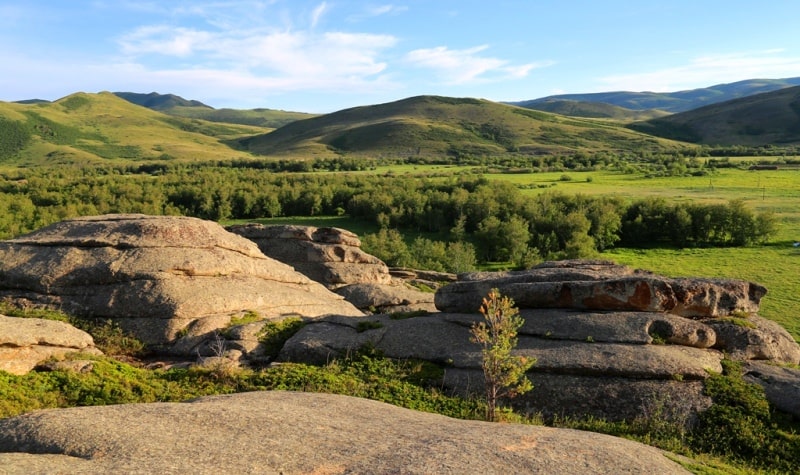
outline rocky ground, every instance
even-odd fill
[[[528,473],[567,474],[585,473],[632,474],[678,474],[687,472],[657,449],[628,440],[586,432],[535,426],[466,421],[399,408],[378,402],[336,395],[271,391],[207,397],[188,403],[162,403],[75,408],[44,411],[0,421],[0,473],[13,474],[56,473],[106,474],[110,473],[207,474],[230,473],[289,474],[359,474],[382,473],[407,474],[493,474]]]
[[[722,279],[675,279],[602,261],[551,261],[524,271],[452,275],[390,268],[361,250],[357,235],[335,228],[248,225],[228,228],[194,218],[133,215],[111,215],[67,220],[22,237],[0,243],[0,299],[15,307],[60,309],[78,317],[109,319],[147,344],[164,361],[192,364],[213,357],[241,367],[274,361],[260,337],[266,326],[289,317],[303,320],[304,326],[282,346],[276,360],[320,364],[368,345],[390,358],[428,360],[445,369],[439,387],[457,394],[474,395],[484,388],[479,345],[470,342],[470,326],[479,319],[480,300],[493,288],[514,299],[524,321],[516,352],[537,360],[529,375],[535,390],[514,401],[518,410],[550,416],[592,416],[627,421],[656,406],[675,421],[689,423],[712,403],[703,392],[704,380],[721,371],[723,357],[744,362],[746,380],[762,385],[774,407],[800,417],[800,347],[782,327],[758,316],[759,302],[768,290],[756,283]],[[542,428],[457,421],[339,396],[268,393],[209,398],[195,403],[82,408],[47,411],[0,421],[0,466],[21,473],[83,472],[206,473],[224,468],[243,473],[520,473],[673,473],[681,470],[653,449],[605,436]],[[44,361],[72,351],[97,352],[89,336],[65,323],[0,316],[0,369],[22,375]],[[419,291],[419,283],[437,292]]]

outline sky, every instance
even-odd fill
[[[522,101],[556,94],[625,91],[673,92],[748,79],[800,77],[800,1],[789,0],[439,0],[0,0],[0,101],[35,99],[55,100],[76,92],[126,92],[174,94],[218,108],[264,108],[324,114],[352,107],[389,102],[418,95],[485,98],[494,101]]]

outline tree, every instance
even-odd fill
[[[486,418],[489,422],[497,420],[496,410],[498,399],[512,397],[525,393],[534,387],[524,374],[536,363],[535,359],[512,355],[512,351],[517,345],[517,332],[524,322],[510,298],[501,295],[497,289],[492,289],[483,301],[480,311],[484,318],[484,321],[474,323],[471,328],[472,337],[471,341],[482,345],[482,366],[485,380],[487,409]]]

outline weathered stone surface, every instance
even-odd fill
[[[422,311],[437,312],[434,302],[434,294],[430,292],[423,292],[400,283],[395,285],[373,284],[353,284],[338,288],[334,291],[362,311],[373,313],[393,313],[397,312]]]
[[[193,218],[137,215],[108,215],[72,219],[49,226],[26,236],[0,243],[0,297],[23,299],[60,308],[68,313],[95,318],[109,318],[150,345],[168,345],[180,336],[196,326],[205,330],[217,328],[235,314],[252,309],[267,318],[293,314],[314,317],[326,314],[361,315],[360,311],[335,294],[286,265],[263,255],[253,242],[225,230],[218,224]]]
[[[744,379],[749,382],[763,387],[767,398],[776,408],[800,418],[800,369],[796,368],[783,367],[758,361],[749,361],[744,364]]]
[[[29,372],[40,363],[54,357],[62,357],[68,353],[81,352],[95,354],[102,354],[94,346],[93,338],[87,333],[64,322],[32,318],[17,318],[0,315],[0,370],[19,375]]]
[[[178,473],[215,474],[220,472],[277,474],[376,473],[428,474],[433,473],[479,473],[483,474],[544,473],[559,475],[581,473],[676,474],[688,472],[655,448],[624,439],[593,433],[538,426],[467,421],[395,407],[388,404],[338,395],[270,391],[207,397],[188,403],[163,403],[86,407],[41,411],[0,421],[0,465],[8,474],[55,473]]]
[[[712,327],[717,335],[717,341],[715,347],[725,351],[730,358],[738,360],[767,360],[785,363],[800,364],[800,347],[786,330],[775,322],[756,316],[750,316],[745,319],[711,319],[704,322]]]
[[[657,343],[668,343],[699,348],[710,348],[716,343],[716,337],[713,328],[700,322],[682,317],[658,312],[585,312],[567,309],[524,309],[519,311],[525,322],[519,333],[526,335],[542,337],[551,339],[584,341],[590,339],[596,342],[650,344],[655,338]]]
[[[246,224],[231,226],[227,229],[256,243],[261,251],[268,256],[290,265],[306,276],[331,288],[357,283],[388,284],[392,281],[387,266],[379,259],[361,250],[359,238],[352,232],[337,228],[319,228],[308,226]]]
[[[653,416],[689,426],[697,415],[711,406],[711,399],[703,393],[703,382],[698,380],[682,381],[663,379],[637,379],[609,376],[593,376],[532,372],[527,374],[534,386],[532,390],[513,399],[512,403],[519,411],[542,415],[547,419],[555,417],[592,417],[617,420],[632,420],[638,417]],[[446,368],[443,385],[465,396],[483,396],[484,377],[482,371],[476,369]]]
[[[645,314],[634,328],[616,332],[602,327],[601,321],[612,327],[617,319],[614,315],[601,315],[591,330],[611,341],[621,340],[626,343],[601,342],[581,333],[565,335],[565,339],[535,337],[528,334],[541,334],[544,328],[531,323],[536,312],[522,314],[527,321],[520,331],[516,354],[538,359],[530,374],[533,380],[542,375],[555,378],[563,376],[575,377],[587,384],[608,379],[617,382],[613,385],[596,384],[593,395],[607,400],[594,409],[608,409],[601,417],[617,420],[627,417],[638,409],[614,404],[608,399],[620,392],[623,381],[629,381],[634,388],[629,396],[640,403],[661,387],[673,400],[665,402],[668,410],[680,413],[685,407],[707,407],[708,398],[698,397],[698,385],[692,382],[707,378],[709,374],[721,372],[722,353],[715,350],[672,344],[649,344],[648,323],[682,319],[679,317],[659,318],[658,314]],[[472,314],[435,313],[425,316],[392,320],[390,314],[356,318],[330,316],[309,323],[285,344],[279,356],[279,360],[323,364],[333,359],[353,352],[367,344],[391,359],[419,359],[434,362],[445,367],[444,386],[457,392],[480,392],[483,384],[480,347],[471,341],[470,325],[482,317]],[[574,404],[566,394],[564,398],[552,397],[547,400],[548,406],[536,406],[544,403],[533,396],[514,402],[533,412],[558,407],[565,414],[586,415],[575,411],[584,406]],[[577,314],[551,311],[548,319],[557,323],[559,315],[568,319],[565,324],[581,322],[573,317]],[[601,389],[605,387],[611,392],[603,397]],[[590,328],[584,320],[581,332]],[[693,414],[680,414],[685,421]],[[553,327],[560,331],[566,331],[566,327]],[[702,324],[695,322],[697,328],[703,328]],[[685,401],[694,401],[688,406]]]
[[[482,298],[493,288],[513,299],[519,308],[568,308],[584,310],[604,310],[665,312],[688,317],[710,317],[725,316],[736,310],[756,312],[766,289],[758,284],[743,281],[714,279],[673,279],[601,261],[563,261],[559,263],[545,263],[526,271],[464,274],[459,276],[459,281],[437,290],[435,302],[440,311],[472,313],[480,307]]]

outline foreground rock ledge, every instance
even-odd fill
[[[226,326],[231,316],[253,310],[265,318],[280,318],[286,315],[315,317],[326,314],[357,315],[363,314],[342,298],[288,266],[264,255],[253,242],[225,230],[217,223],[187,217],[120,214],[69,219],[18,238],[0,242],[0,297],[19,304],[49,306],[80,317],[110,319],[147,344],[153,346],[168,345],[181,336],[201,335]]]
[[[8,474],[63,473],[196,473],[324,474],[369,473],[437,474],[458,473],[503,474],[517,473],[573,474],[578,473],[633,473],[666,474],[688,473],[657,449],[627,440],[594,433],[545,427],[458,420],[439,415],[409,410],[374,401],[337,395],[273,391],[206,397],[190,403],[157,403],[45,410],[0,421],[0,466]]]

